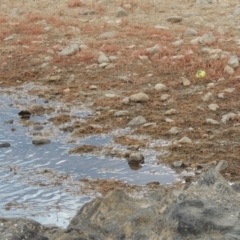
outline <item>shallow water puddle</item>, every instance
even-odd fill
[[[145,158],[145,162],[139,170],[132,170],[125,159],[121,159],[108,156],[101,154],[97,155],[93,154],[69,155],[68,150],[77,146],[84,144],[107,147],[111,146],[116,149],[125,151],[127,149],[120,145],[113,144],[113,136],[130,132],[130,129],[116,130],[110,134],[100,135],[95,135],[78,140],[74,143],[70,143],[66,144],[69,136],[67,134],[60,131],[47,120],[64,106],[58,106],[56,109],[56,103],[45,103],[40,99],[28,96],[27,92],[8,89],[5,95],[6,90],[2,89],[0,93],[0,133],[0,144],[7,141],[12,146],[8,148],[0,148],[0,190],[1,194],[0,211],[1,216],[10,217],[21,217],[26,216],[45,224],[55,224],[64,227],[68,225],[69,221],[75,214],[78,208],[93,197],[94,194],[90,193],[86,195],[80,194],[81,185],[76,186],[75,181],[82,178],[100,179],[117,179],[132,184],[142,185],[156,180],[162,184],[168,184],[172,182],[177,178],[174,172],[165,166],[157,165],[156,153],[154,151],[142,150],[141,152]],[[31,126],[24,126],[24,122],[19,118],[18,113],[24,106],[31,105],[31,103],[43,105],[45,107],[54,107],[55,111],[48,115],[44,115],[37,117],[32,117],[30,121],[36,121],[42,123],[43,129],[46,133],[50,133],[51,143],[38,146],[33,146],[31,133],[33,131]],[[77,109],[75,105],[70,111],[72,116],[76,116],[82,120],[91,114],[91,110],[87,109],[81,106]],[[150,144],[168,144],[160,141]],[[8,124],[10,120],[14,120],[12,124]]]

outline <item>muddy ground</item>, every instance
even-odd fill
[[[239,1],[222,1],[210,4],[196,4],[196,1],[126,0],[119,1],[107,0],[97,1],[71,0],[15,1],[1,0],[0,8],[0,87],[15,87],[20,91],[26,83],[35,83],[36,87],[28,93],[50,101],[65,103],[66,107],[78,104],[84,104],[93,110],[94,115],[83,122],[78,121],[78,117],[62,112],[51,122],[60,127],[62,123],[69,123],[69,127],[61,130],[71,132],[73,138],[99,133],[107,133],[118,128],[125,128],[130,120],[137,116],[143,116],[149,124],[135,127],[132,135],[149,136],[153,139],[163,139],[172,143],[168,145],[154,147],[159,153],[159,164],[171,165],[178,160],[183,162],[181,169],[189,168],[198,171],[205,168],[207,163],[214,164],[224,159],[228,161],[230,167],[222,174],[230,181],[240,181],[240,175],[240,127],[239,118],[240,68],[234,65],[232,73],[224,70],[231,56],[240,56],[239,41],[240,15],[236,13]],[[128,136],[115,137],[114,142],[127,146],[137,146],[151,149],[147,141]],[[148,101],[143,102],[121,101],[138,92],[143,92],[149,96]],[[59,54],[65,47],[77,42],[80,50],[66,56]],[[209,32],[213,33],[215,40],[209,43],[191,42]],[[103,52],[107,57],[111,57],[110,63],[103,65],[98,64],[99,52]],[[29,105],[30,113],[40,115],[52,109],[33,108]],[[94,146],[79,146],[79,152],[99,151]],[[128,114],[115,118],[114,113],[121,110],[127,110]],[[117,16],[119,6],[127,12],[127,16]],[[207,76],[200,78],[195,76],[198,70],[204,70]],[[154,85],[161,83],[167,87],[163,90],[156,90]],[[147,49],[157,45],[162,49],[153,53]],[[188,137],[192,143],[182,143],[178,141],[183,137]],[[191,35],[184,34],[190,28],[198,32]],[[100,191],[104,194],[113,188],[110,182],[108,188]],[[173,127],[177,127],[177,133],[172,134],[168,131]],[[225,121],[221,121],[227,113],[234,113]],[[217,109],[208,108],[210,104],[217,104]],[[101,36],[107,32],[113,32],[112,36]],[[189,84],[183,84],[183,78],[190,80]],[[212,95],[207,99],[203,99],[209,91]],[[102,180],[99,185],[106,186],[106,182]],[[119,187],[126,187],[124,183],[119,183]],[[165,113],[173,108],[172,113]],[[208,118],[217,122],[207,121]],[[179,18],[168,19],[174,16]],[[165,100],[164,94],[168,94]],[[115,181],[114,186],[118,185]]]

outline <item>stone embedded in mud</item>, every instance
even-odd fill
[[[226,169],[227,167],[228,169],[228,162],[225,160],[221,160],[218,164],[215,169],[216,171],[220,172]]]
[[[40,145],[47,144],[51,142],[51,140],[47,138],[41,137],[37,136],[39,137],[34,137],[32,141],[32,144],[35,145]]]
[[[182,21],[182,17],[178,16],[171,16],[173,17],[169,17],[165,20],[168,22],[174,23],[181,22]]]
[[[118,18],[123,17],[127,17],[128,15],[129,14],[125,11],[126,10],[121,7],[118,7],[116,17]]]
[[[150,54],[154,54],[158,53],[162,51],[159,45],[157,44],[154,46],[146,49],[146,52]]]
[[[125,110],[120,110],[122,111],[118,111],[114,113],[114,116],[117,117],[125,116],[129,115],[129,111]]]
[[[59,55],[66,56],[72,55],[79,51],[80,49],[79,45],[76,43],[74,43],[64,48],[59,54]]]
[[[110,62],[109,58],[103,53],[101,52],[99,53],[98,62],[99,64],[108,63]]]
[[[208,118],[207,120],[206,118],[206,123],[209,123],[213,125],[217,125],[221,124],[217,121],[213,119]]]
[[[127,124],[127,126],[131,126],[132,127],[141,125],[147,122],[145,118],[142,116],[138,116],[134,118]]]
[[[169,109],[171,110],[167,110],[164,114],[165,115],[173,115],[177,113],[177,110],[175,109]]]
[[[179,160],[181,161],[175,161],[172,165],[173,168],[180,168],[184,166],[184,165],[183,161]]]
[[[99,37],[101,39],[106,39],[113,38],[117,35],[116,34],[115,32],[106,32],[102,33]]]
[[[163,94],[160,99],[162,100],[160,101],[165,101],[170,98],[170,95],[168,94]]]
[[[147,94],[140,92],[141,93],[134,94],[129,97],[129,100],[133,102],[145,102],[149,100],[149,96]]]
[[[208,102],[206,101],[211,101],[209,100],[213,99],[213,94],[210,92],[206,93],[202,98],[202,100]]]
[[[233,56],[231,56],[230,59],[229,59],[227,64],[233,68],[235,68],[239,67],[239,60],[237,56],[235,55]]]
[[[185,144],[189,143],[192,143],[192,140],[189,138],[185,136],[185,137],[182,138],[177,142],[182,143],[187,143]]]
[[[200,43],[203,44],[212,44],[216,41],[216,37],[214,36],[212,32],[207,32],[209,33],[205,33],[200,39]]]
[[[190,28],[188,28],[183,34],[183,36],[187,37],[190,36],[197,36],[198,35],[198,31],[194,29]]]
[[[177,127],[173,126],[175,127],[173,127],[169,130],[169,134],[174,135],[178,134],[179,133],[181,129]]]
[[[0,148],[6,148],[11,146],[11,144],[7,142],[3,142],[5,143],[0,143]]]
[[[224,72],[230,75],[233,75],[235,72],[233,68],[231,66],[227,65],[226,65],[224,69]]]
[[[191,85],[190,79],[189,81],[188,79],[184,77],[180,78],[182,79],[183,86],[187,86]]]
[[[209,107],[208,108],[213,111],[215,111],[220,107],[216,104],[211,104],[207,106]]]
[[[166,87],[167,86],[161,83],[157,83],[159,84],[156,84],[154,88],[156,89],[154,90],[161,91],[165,91],[169,89]]]
[[[222,123],[226,124],[229,120],[233,120],[237,115],[237,114],[231,112],[229,113],[228,113],[222,116],[221,121]]]

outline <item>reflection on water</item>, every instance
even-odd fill
[[[129,183],[142,185],[152,181],[157,181],[163,184],[167,184],[177,179],[174,173],[171,169],[164,166],[160,166],[156,164],[156,152],[144,150],[142,153],[145,157],[145,163],[141,168],[137,169],[130,168],[126,161],[121,159],[104,156],[97,156],[93,154],[75,155],[69,155],[68,150],[78,145],[85,144],[89,144],[97,146],[113,146],[112,137],[120,133],[128,130],[117,130],[111,134],[91,136],[80,140],[76,143],[70,144],[65,144],[68,138],[67,134],[61,132],[49,123],[45,124],[50,116],[33,117],[31,120],[43,123],[44,129],[54,132],[51,136],[51,143],[46,145],[36,146],[32,145],[31,127],[24,127],[18,115],[19,110],[30,101],[28,97],[21,99],[17,92],[6,96],[3,90],[0,95],[0,133],[0,143],[7,142],[11,144],[11,148],[0,148],[0,190],[1,194],[0,211],[1,216],[10,217],[17,217],[28,216],[44,224],[53,223],[63,227],[67,226],[69,221],[74,215],[77,209],[86,202],[90,200],[92,196],[81,196],[74,194],[75,190],[71,182],[80,178],[90,178],[94,179],[99,178],[109,179],[113,178]],[[55,174],[50,181],[53,181],[58,174],[67,174],[66,180],[59,184],[43,185],[50,180],[45,172],[41,173],[40,169],[52,169]],[[82,118],[91,115],[91,111],[81,106],[78,110],[76,106],[69,111],[75,116]],[[46,103],[36,98],[31,101],[47,107],[51,103]],[[114,145],[115,148],[125,150],[124,146]],[[7,124],[9,120],[13,120],[13,124]],[[157,144],[164,144],[160,140]],[[24,95],[22,91],[20,96]],[[40,174],[36,173],[40,170]],[[72,191],[68,191],[69,187]]]

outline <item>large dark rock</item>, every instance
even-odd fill
[[[109,193],[104,197],[99,197],[84,205],[77,213],[64,232],[60,229],[43,226],[33,221],[21,219],[16,220],[14,219],[8,220],[0,219],[0,239],[9,239],[14,240],[23,239],[80,240],[103,240],[107,239],[111,240],[131,240],[162,239],[183,240],[187,239],[202,240],[240,240],[240,205],[239,194],[218,172],[224,168],[219,165],[215,169],[211,169],[206,172],[197,183],[185,186],[181,189],[175,189],[167,192],[163,187],[159,186],[159,189],[147,196],[140,198],[135,198],[131,197],[121,190],[117,190]]]

